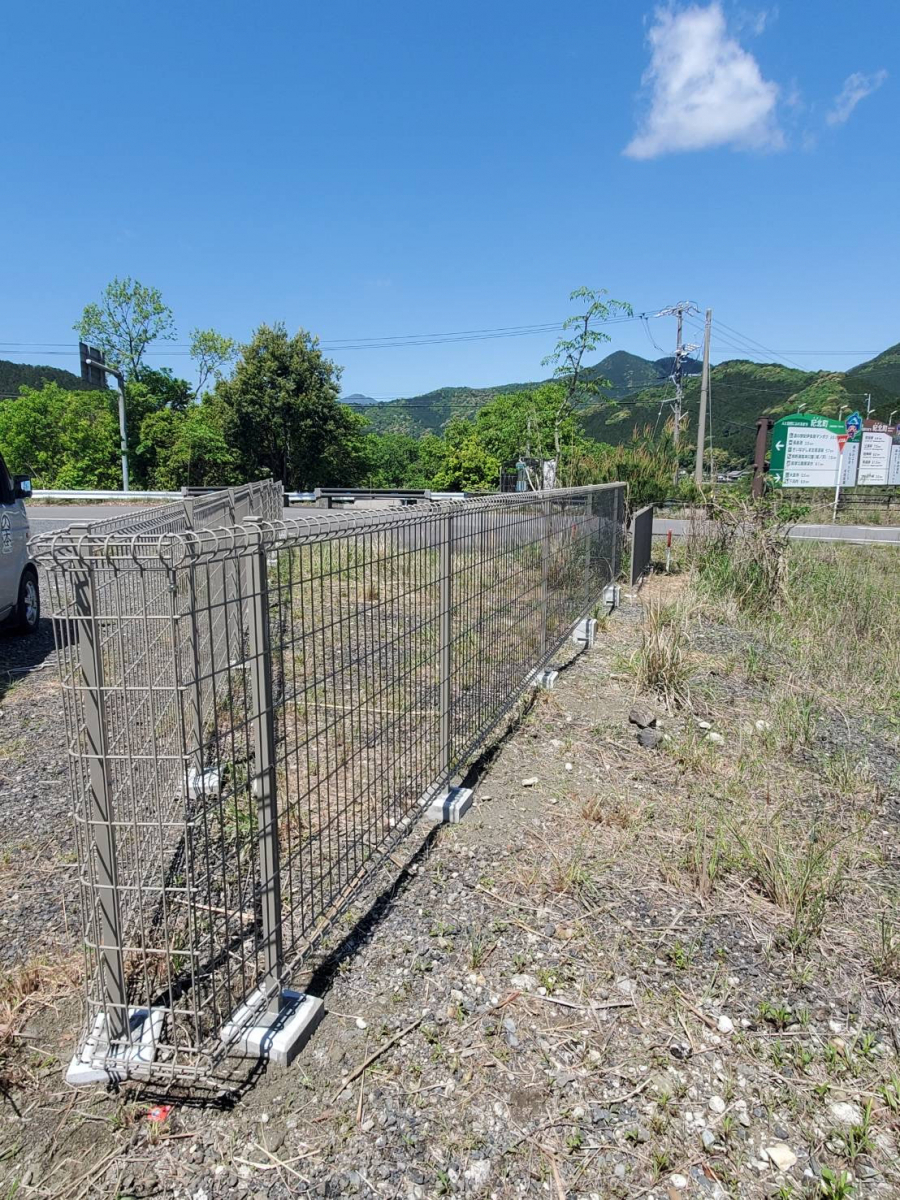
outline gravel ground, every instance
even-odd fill
[[[0,631],[0,826],[3,832],[0,854],[0,967],[25,962],[43,953],[57,953],[72,948],[67,926],[77,909],[76,876],[68,786],[68,762],[51,620],[43,616],[37,634],[27,638]],[[46,588],[41,591],[46,606]]]
[[[786,915],[740,875],[703,887],[687,866],[699,799],[721,809],[734,799],[717,764],[744,754],[766,703],[766,686],[726,670],[725,659],[746,654],[747,634],[713,623],[695,629],[696,689],[709,719],[649,706],[662,740],[653,751],[640,747],[629,714],[636,699],[625,663],[639,642],[646,601],[677,592],[677,580],[650,580],[641,598],[604,623],[596,647],[566,664],[552,693],[539,693],[476,778],[476,803],[462,825],[417,831],[372,882],[299,983],[325,998],[328,1016],[291,1068],[272,1068],[226,1099],[200,1106],[129,1084],[118,1093],[69,1091],[60,1078],[78,1021],[78,1001],[64,981],[29,1012],[27,1044],[3,1114],[0,1173],[17,1197],[170,1197],[174,1200],[363,1195],[421,1200],[438,1196],[617,1198],[897,1196],[900,1096],[897,1052],[898,984],[860,963],[851,916],[861,893],[847,894],[818,936],[800,951],[785,944]],[[64,934],[71,880],[63,737],[46,650],[43,669],[12,683],[3,698],[3,722],[23,741],[14,761],[0,759],[6,867],[3,916],[16,949],[2,945],[7,962],[72,946]],[[856,730],[885,779],[870,807],[884,840],[897,837],[896,731],[874,730],[860,717]],[[830,718],[817,733],[826,751],[839,729]],[[862,864],[859,887],[871,888],[874,868]],[[763,781],[757,781],[762,820],[769,802]],[[792,768],[802,781],[809,766],[799,753]]]

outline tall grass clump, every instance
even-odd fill
[[[688,639],[685,613],[679,606],[663,604],[657,601],[648,606],[640,645],[632,657],[631,665],[639,690],[655,695],[664,701],[669,711],[690,705],[689,682],[691,666],[688,654]]]
[[[787,570],[788,531],[804,510],[781,508],[777,510],[769,500],[738,496],[721,499],[714,496],[707,506],[706,515],[693,525],[688,542],[688,552],[700,590],[713,598],[733,599],[740,611],[753,616],[775,608],[784,593]]]

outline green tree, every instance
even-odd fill
[[[572,483],[570,471],[562,469],[566,440],[566,430],[571,418],[580,405],[609,386],[608,381],[587,375],[584,360],[612,339],[596,326],[620,315],[633,316],[632,306],[627,302],[603,299],[608,295],[607,290],[582,287],[570,293],[570,301],[580,304],[581,311],[567,318],[563,324],[563,334],[552,353],[543,360],[543,365],[553,365],[553,377],[561,384],[556,411],[551,422],[549,449],[542,450],[540,457],[557,459],[557,480],[563,484]]]
[[[197,374],[197,383],[193,394],[199,398],[209,380],[217,382],[223,377],[224,368],[236,359],[238,352],[237,343],[232,339],[220,334],[213,329],[202,330],[195,328],[191,333],[190,354],[194,361]]]
[[[426,483],[420,448],[420,439],[408,434],[390,432],[382,434],[369,432],[366,437],[368,465],[367,484],[373,488],[382,489],[398,488],[405,489],[426,488]]]
[[[242,479],[271,476],[291,490],[356,483],[366,475],[366,419],[338,402],[339,369],[320,352],[316,338],[301,330],[291,338],[282,322],[271,326],[261,324],[248,345],[243,346],[232,376],[217,383],[216,392],[224,407],[226,436],[237,457]]]
[[[567,403],[564,386],[560,383],[547,383],[530,391],[502,394],[480,409],[475,418],[475,432],[487,452],[506,469],[511,469],[519,459],[558,459],[558,477],[568,479],[571,473],[571,465],[588,441],[574,408]],[[533,469],[530,473],[532,488],[539,489],[543,484]]]
[[[117,488],[120,484],[120,467],[118,423],[111,393],[102,391],[67,391],[54,382],[39,389],[22,386],[19,397],[0,401],[0,447],[10,470],[15,473],[31,474],[38,486],[61,488]]]
[[[148,413],[142,421],[138,449],[150,489],[175,490],[185,486],[228,486],[240,481],[237,457],[228,443],[225,432],[226,414],[220,400],[208,395],[202,402],[190,404],[184,411],[166,407]]]
[[[436,489],[452,491],[497,491],[501,462],[486,448],[476,428],[463,418],[457,417],[448,422],[445,433],[443,453],[434,474],[433,485]]]
[[[157,462],[151,443],[147,442],[144,431],[144,422],[149,416],[162,412],[184,413],[192,404],[193,389],[187,381],[176,377],[168,368],[156,369],[144,366],[138,379],[126,381],[125,393],[129,456],[132,485],[141,488],[154,487],[152,480]]]
[[[99,303],[88,304],[74,327],[81,339],[103,351],[109,364],[123,371],[129,380],[138,380],[142,370],[144,355],[151,344],[159,340],[175,340],[176,333],[173,315],[170,308],[163,303],[160,291],[152,287],[147,287],[129,276],[121,280],[116,277],[104,290]]]

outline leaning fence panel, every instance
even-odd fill
[[[630,579],[630,586],[638,587],[650,570],[652,555],[652,546],[654,515],[654,506],[650,505],[642,508],[635,513],[632,520]]]
[[[500,496],[373,513],[329,514],[283,522],[272,484],[196,499],[187,503],[181,530],[69,531],[35,540],[34,552],[49,568],[54,591],[82,888],[88,1020],[80,1051],[81,1078],[113,1074],[163,1078],[212,1077],[236,1041],[235,1013],[251,1024],[261,1014],[276,1020],[295,968],[385,855],[441,789],[460,777],[486,739],[617,574],[621,557],[623,490],[619,485]]]

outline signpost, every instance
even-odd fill
[[[844,422],[809,413],[796,413],[778,420],[773,427],[768,481],[774,486],[785,488],[816,488],[835,487],[834,520],[836,516],[841,488],[864,486],[900,486],[900,424],[892,426],[853,412]]]
[[[835,496],[833,512],[833,523],[836,523],[836,519],[840,495],[841,484],[843,477],[845,448],[850,436],[850,432],[838,433],[836,440],[838,447],[838,463],[836,475]]]
[[[862,428],[857,479],[857,485],[869,485],[884,486],[888,484],[892,457],[893,444],[892,429],[886,424],[872,420],[866,420]]]
[[[806,487],[831,487],[841,482],[837,474],[841,460],[837,440],[838,435],[846,435],[847,431],[844,423],[820,416],[798,413],[780,419],[773,427],[770,461],[770,483],[785,488]]]
[[[894,428],[892,439],[892,446],[890,464],[888,476],[888,484],[892,486],[900,486],[900,424]]]

